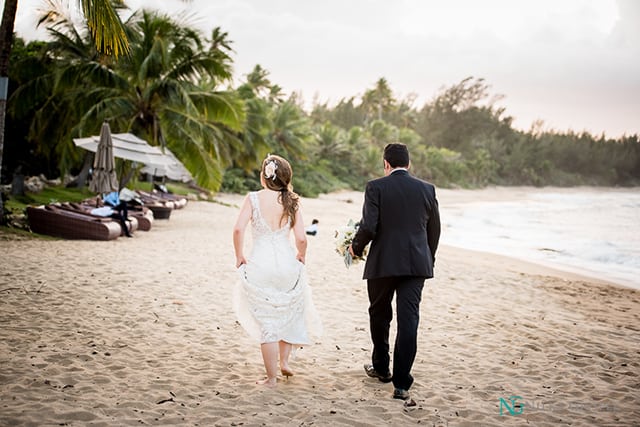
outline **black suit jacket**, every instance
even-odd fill
[[[429,183],[411,176],[407,171],[398,170],[385,177],[369,181],[366,187],[362,217],[359,228],[352,243],[353,252],[360,256],[367,243],[372,242],[364,269],[363,279],[404,276],[433,277],[434,262],[441,229],[438,204],[435,193],[435,187]]]

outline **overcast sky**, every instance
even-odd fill
[[[491,93],[506,97],[497,105],[504,106],[518,128],[528,129],[535,120],[543,120],[545,129],[588,131],[613,137],[640,132],[640,0],[439,0],[190,0],[127,0],[129,8],[153,7],[169,13],[209,33],[216,25],[226,31],[233,42],[235,75],[239,82],[257,64],[268,70],[272,82],[282,87],[286,93],[300,92],[308,106],[315,99],[332,105],[340,99],[361,95],[381,77],[386,78],[398,99],[413,93],[417,96],[416,107],[433,98],[442,87],[453,85],[468,76],[483,77],[491,87]],[[20,0],[15,32],[26,38],[33,39],[37,8],[46,3],[42,0]]]

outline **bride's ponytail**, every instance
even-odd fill
[[[291,227],[295,226],[296,215],[299,205],[299,196],[293,192],[293,188],[291,184],[292,174],[292,169],[288,161],[281,157],[276,155],[268,155],[263,162],[261,173],[262,177],[267,188],[279,192],[278,200],[283,206],[283,214],[281,219],[281,223],[286,222],[287,218],[291,221]]]
[[[296,214],[299,206],[299,196],[288,188],[286,188],[280,192],[280,201],[284,209],[282,221],[286,215],[290,218],[291,222],[291,228],[295,225]]]

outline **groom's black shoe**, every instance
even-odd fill
[[[392,378],[392,377],[391,373],[383,374],[379,373],[371,364],[364,364],[364,369],[366,373],[369,377],[376,378],[380,381],[384,383],[386,383],[391,382]]]
[[[393,394],[393,398],[395,399],[399,399],[404,400],[406,401],[410,399],[410,395],[408,391],[408,390],[403,389],[399,388],[395,388]]]

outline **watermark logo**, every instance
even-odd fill
[[[521,396],[513,395],[507,398],[499,398],[499,413],[501,416],[508,415],[514,416],[523,414],[526,405],[528,412],[534,412],[538,411],[562,413],[573,412],[591,413],[594,412],[616,412],[618,409],[610,403],[605,401],[595,402],[582,402],[562,401],[548,402],[523,400]]]
[[[504,415],[504,409],[506,409],[510,415],[518,415],[522,414],[524,410],[525,404],[517,401],[522,400],[522,396],[509,396],[508,401],[503,398],[499,398],[500,410],[500,416]]]

